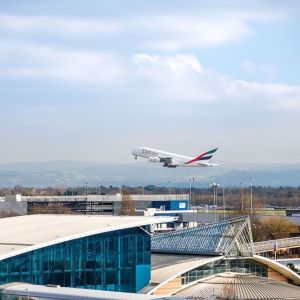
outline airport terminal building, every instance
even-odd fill
[[[5,229],[0,231],[0,284],[12,282],[26,282],[40,285],[53,284],[69,287],[73,287],[126,292],[137,292],[149,284],[151,273],[151,262],[149,226],[156,223],[166,221],[161,218],[147,217],[132,217],[68,215],[32,215],[0,219],[0,226]]]
[[[211,224],[170,232],[152,237],[151,249],[152,255],[152,263],[151,284],[143,291],[148,295],[171,295],[183,297],[197,297],[201,299],[215,295],[218,290],[220,297],[226,295],[226,290],[231,285],[230,289],[233,294],[223,299],[281,299],[279,295],[285,295],[288,290],[292,299],[300,299],[300,288],[293,285],[300,285],[300,276],[288,268],[271,259],[255,255],[253,245],[250,220],[248,217],[242,217]],[[249,287],[256,284],[261,290],[261,297],[258,297],[255,290],[249,292]],[[248,293],[248,298],[239,297]]]
[[[14,288],[8,283],[23,282],[39,285],[59,285],[63,287],[69,287],[120,292],[138,293],[152,297],[178,297],[182,299],[194,297],[205,299],[218,293],[222,296],[229,291],[233,294],[225,299],[277,299],[288,293],[290,299],[299,299],[300,291],[300,276],[286,267],[270,259],[254,254],[250,222],[249,218],[243,217],[206,225],[153,235],[151,231],[154,224],[173,222],[172,217],[134,217],[82,215],[30,215],[0,219],[0,226],[5,229],[0,232],[0,284],[4,284],[3,293],[13,293]],[[40,289],[28,285],[27,288],[37,293],[63,293],[75,295],[76,291]],[[255,289],[251,288],[256,285],[261,291],[259,298]],[[239,297],[248,294],[248,298]]]

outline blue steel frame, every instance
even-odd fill
[[[151,267],[150,258],[150,236],[143,230],[139,228],[130,228],[126,229],[108,232],[76,239],[35,250],[9,258],[0,261],[0,284],[12,282],[25,282],[44,285],[49,284],[56,284],[65,287],[75,287],[102,290],[129,292],[136,292],[149,284]]]

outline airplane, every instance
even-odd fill
[[[213,155],[218,149],[218,148],[205,152],[194,158],[176,154],[163,151],[146,147],[136,147],[131,152],[135,159],[139,157],[146,158],[150,162],[163,163],[163,167],[173,168],[180,167],[210,167],[218,165],[210,162],[209,160],[211,159]]]

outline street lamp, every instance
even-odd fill
[[[214,182],[213,182],[208,186],[211,187],[213,190],[213,198],[214,204],[215,216],[214,220],[215,218],[215,224],[217,221],[217,215],[216,211],[217,201],[216,202],[217,194],[217,188],[221,185]]]
[[[194,228],[195,216],[195,204],[194,189],[194,182],[195,178],[193,176],[192,181],[192,196],[193,212],[193,226]]]
[[[88,182],[86,181],[84,181],[85,187],[85,193],[87,197],[88,195]]]
[[[225,220],[225,191],[224,180],[225,180],[223,176],[222,179],[222,191],[223,205],[223,220]]]
[[[250,181],[250,199],[251,211],[251,215],[253,212],[253,192],[252,194],[253,186],[253,179],[251,176]]]
[[[189,208],[191,208],[192,204],[192,197],[191,193],[192,189],[192,180],[193,179],[189,178],[189,185],[190,183],[189,192]]]
[[[243,194],[243,190],[244,182],[239,183],[241,184],[241,200],[242,204],[241,202],[242,206],[242,213],[244,210],[244,203]]]
[[[189,185],[190,183],[189,190],[189,209],[192,209],[192,227],[194,227],[195,216],[195,212],[194,209],[195,211],[194,194],[194,184],[195,178],[193,177],[194,178],[189,178]]]

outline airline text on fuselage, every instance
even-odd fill
[[[153,156],[154,157],[158,156],[160,155],[156,152],[150,150],[144,149],[142,149],[142,153]]]

